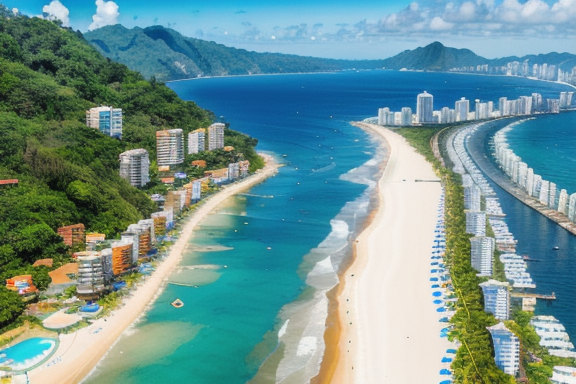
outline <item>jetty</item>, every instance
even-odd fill
[[[531,293],[517,292],[512,292],[511,291],[510,296],[516,298],[533,298],[545,300],[555,300],[556,298],[555,294],[553,291],[550,295],[544,294]]]

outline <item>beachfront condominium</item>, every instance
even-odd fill
[[[208,149],[211,150],[222,148],[224,148],[224,137],[225,125],[221,123],[216,123],[209,126],[208,131],[209,140],[208,145]]]
[[[483,292],[484,300],[484,309],[485,311],[493,314],[496,319],[505,320],[509,318],[510,301],[509,286],[509,282],[502,282],[491,279],[480,284]]]
[[[466,233],[473,234],[474,236],[481,237],[486,235],[486,212],[476,212],[468,211],[465,212],[466,218]]]
[[[78,265],[78,271],[76,293],[79,297],[90,299],[96,298],[105,290],[104,281],[104,274],[102,257],[100,252],[90,251],[80,253],[76,258]]]
[[[492,276],[492,267],[495,244],[495,239],[490,237],[475,237],[470,239],[471,245],[471,261],[472,267],[476,270],[483,276]]]
[[[553,366],[553,374],[551,380],[552,384],[576,384],[576,368],[567,366]]]
[[[184,146],[183,133],[182,129],[173,129],[169,130],[156,131],[157,147],[157,162],[158,166],[163,166],[183,163],[184,159]]]
[[[417,96],[417,119],[418,123],[434,123],[433,112],[433,96],[425,91]]]
[[[193,131],[188,134],[188,154],[195,154],[205,150],[205,137],[206,133],[204,127]]]
[[[144,149],[133,149],[120,154],[120,176],[128,181],[132,186],[139,187],[143,187],[150,181],[149,172],[150,164],[148,152]]]
[[[403,107],[401,110],[401,125],[404,126],[411,126],[412,124],[412,109],[408,107]]]
[[[466,100],[463,96],[460,101],[456,101],[455,106],[456,121],[467,121],[468,119],[469,107],[469,100]]]
[[[509,330],[506,327],[502,322],[501,322],[493,326],[487,328],[492,337],[494,348],[494,356],[496,365],[507,374],[515,376],[519,369],[520,357],[520,343],[518,338]]]
[[[122,124],[123,118],[122,113],[122,109],[105,106],[93,108],[86,112],[86,125],[91,128],[97,129],[104,134],[111,137],[122,138]]]

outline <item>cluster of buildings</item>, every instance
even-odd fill
[[[184,163],[185,144],[184,134],[182,129],[161,130],[156,133],[157,145],[157,162],[159,166],[167,166]],[[206,129],[202,128],[193,131],[188,134],[188,154],[195,154],[207,150],[224,149],[224,137],[225,125],[221,123],[214,123]]]
[[[568,70],[561,69],[559,65],[545,63],[539,64],[530,64],[529,58],[522,62],[516,61],[509,62],[504,65],[498,66],[492,66],[487,64],[474,66],[469,66],[451,69],[450,72],[480,73],[478,74],[499,75],[514,76],[545,80],[562,82],[576,85],[576,66]]]
[[[454,108],[444,107],[439,110],[434,110],[433,95],[425,91],[417,96],[416,114],[412,114],[412,109],[408,107],[403,107],[400,112],[393,112],[387,107],[378,109],[377,125],[390,126],[407,126],[427,124],[448,124],[458,122],[471,121],[510,116],[544,113],[558,113],[563,109],[573,108],[573,92],[561,92],[558,99],[543,99],[542,94],[534,93],[530,96],[521,96],[517,99],[509,100],[505,97],[499,98],[496,111],[493,101],[484,102],[478,99],[474,100],[474,111],[471,110],[471,101],[463,98],[455,102]]]
[[[484,299],[484,310],[493,314],[496,319],[502,321],[510,317],[511,289],[536,288],[527,270],[527,265],[523,257],[515,253],[516,242],[504,219],[504,214],[492,188],[469,156],[464,145],[466,138],[477,129],[479,125],[474,125],[459,130],[449,139],[448,152],[450,159],[455,164],[454,171],[462,175],[466,215],[466,231],[476,236],[471,239],[471,265],[483,276],[491,277],[493,273],[492,268],[495,248],[500,252],[500,260],[503,264],[506,278],[505,282],[490,279],[480,284]],[[514,376],[518,373],[520,361],[520,345],[518,337],[505,327],[504,322],[500,323],[488,328],[492,338],[495,352],[495,362],[504,372]],[[540,345],[547,348],[552,355],[566,357],[576,357],[574,350],[562,325],[552,317],[535,316],[532,325],[541,338]],[[494,233],[494,237],[486,237],[486,224],[487,220]],[[530,308],[524,301],[532,305],[535,298],[522,298],[524,308]],[[555,371],[562,373],[565,367],[554,367]],[[565,380],[557,383],[567,383]]]
[[[576,223],[576,193],[568,194],[567,189],[559,189],[555,183],[543,179],[541,175],[535,174],[533,169],[510,149],[505,135],[516,125],[523,121],[519,121],[510,125],[496,133],[494,137],[495,155],[497,161],[504,172],[510,179],[514,183],[530,196],[536,199],[542,204],[553,210],[567,217],[570,222]]]
[[[92,108],[86,112],[86,124],[88,127],[96,129],[108,136],[122,139],[123,121],[122,109],[106,106],[99,106],[101,107]]]

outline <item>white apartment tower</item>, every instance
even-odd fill
[[[195,154],[205,150],[205,129],[201,128],[193,131],[188,134],[188,154]]]
[[[489,313],[491,313],[499,320],[505,320],[509,318],[510,301],[509,286],[509,282],[502,282],[491,279],[480,284],[484,297],[484,310]]]
[[[128,181],[132,185],[136,187],[143,187],[150,181],[149,172],[150,164],[148,152],[144,149],[133,149],[120,154],[120,176]]]
[[[411,108],[407,107],[403,107],[401,111],[401,125],[404,126],[411,126],[412,124],[412,112]]]
[[[172,129],[170,130],[156,131],[157,147],[157,162],[158,166],[162,166],[176,164],[180,164],[184,162],[184,146],[183,133],[182,129]]]
[[[212,150],[222,148],[224,147],[224,135],[225,125],[221,123],[216,123],[211,125],[208,129],[208,150]]]
[[[434,123],[433,112],[433,96],[425,91],[417,96],[417,119],[418,123]]]
[[[492,276],[492,270],[493,258],[495,246],[495,242],[494,238],[488,237],[475,237],[470,239],[471,245],[471,261],[472,267],[476,270],[483,276]]]
[[[466,100],[463,96],[460,101],[456,101],[455,105],[456,121],[467,121],[468,119],[469,107],[469,100]]]
[[[105,106],[92,108],[86,112],[86,125],[91,128],[97,129],[104,134],[108,136],[120,139],[122,138],[123,120],[122,109]]]
[[[507,374],[515,376],[519,369],[520,357],[520,343],[518,338],[510,331],[506,327],[501,321],[499,324],[487,328],[492,337],[495,355],[495,362],[498,367]]]

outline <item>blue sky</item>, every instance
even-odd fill
[[[325,57],[355,59],[387,58],[407,49],[412,49],[437,41],[451,47],[472,49],[475,53],[489,58],[516,55],[547,53],[552,51],[576,53],[576,0],[418,0],[414,1],[396,0],[249,0],[225,0],[209,1],[187,0],[113,0],[0,0],[2,4],[30,16],[45,16],[62,20],[64,24],[83,32],[106,25],[119,23],[129,28],[161,25],[175,29],[184,35],[214,41],[230,46],[263,52],[276,52]]]

